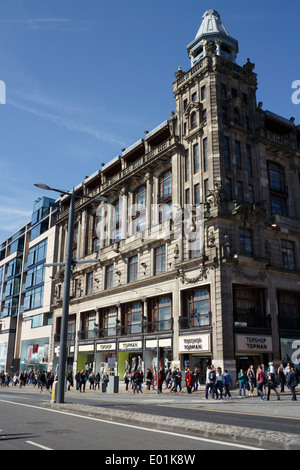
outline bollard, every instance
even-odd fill
[[[58,385],[58,381],[55,381],[53,384],[51,398],[51,403],[56,403],[57,401],[57,393]]]

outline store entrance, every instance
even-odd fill
[[[265,366],[265,370],[266,368],[267,370],[269,359],[268,353],[263,355],[257,356],[246,356],[236,357],[236,364],[237,372],[238,374],[242,368],[246,372],[250,366],[251,365],[253,365],[255,372],[257,371],[257,367],[262,364],[266,365]]]

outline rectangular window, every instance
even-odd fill
[[[155,249],[155,274],[158,275],[164,273],[166,270],[166,252],[165,245],[163,245]]]
[[[86,294],[88,295],[93,293],[93,287],[94,277],[94,273],[92,272],[87,274],[86,283]]]
[[[241,154],[241,145],[239,141],[235,141],[235,158],[236,168],[238,169],[242,169]]]
[[[159,298],[153,300],[152,303],[153,331],[160,331],[169,330],[171,327],[172,309],[171,296]]]
[[[199,156],[199,145],[197,144],[196,143],[193,147],[193,156],[194,170],[194,174],[198,173],[200,169]]]
[[[228,170],[230,170],[231,166],[230,161],[230,144],[229,137],[225,136],[224,137],[224,152],[225,168]]]
[[[278,299],[279,321],[279,328],[282,329],[289,330],[293,332],[300,329],[300,295],[294,292],[285,292],[283,291],[278,293]]]
[[[208,147],[207,138],[204,138],[203,141],[203,165],[204,171],[208,171]]]
[[[105,288],[108,289],[113,288],[113,273],[114,265],[112,264],[108,266],[107,265],[105,272]]]
[[[252,257],[253,255],[252,233],[252,231],[248,229],[240,228],[240,252],[242,255]]]
[[[171,171],[167,171],[161,176],[160,181],[160,201],[163,200],[170,198],[172,195],[172,175]]]
[[[125,316],[126,334],[137,334],[142,332],[142,320],[143,310],[142,303],[140,302],[136,302],[131,304],[130,304],[125,307]]]
[[[252,286],[245,286],[233,285],[233,295],[234,317],[234,321],[238,323],[245,323],[249,327],[267,327],[268,325],[265,310],[265,293],[264,289],[259,288]]]
[[[135,220],[135,231],[138,232],[145,230],[146,218],[145,212],[146,204],[146,187],[147,186],[143,185],[134,192],[134,196],[133,200],[135,212],[136,213],[132,215]]]
[[[187,148],[185,151],[185,181],[187,182],[189,180],[190,176],[190,166],[189,155],[189,151]]]
[[[201,87],[201,101],[205,100],[206,98],[206,89],[205,85]]]
[[[239,202],[243,202],[244,198],[243,191],[243,183],[241,182],[237,182],[237,201]]]
[[[247,167],[248,177],[252,177],[253,176],[252,167],[252,160],[251,151],[251,147],[250,145],[246,145],[246,151]]]
[[[200,204],[200,185],[199,183],[195,185],[194,186],[194,203],[196,204]]]
[[[296,269],[295,256],[295,246],[294,242],[286,240],[281,240],[281,244],[282,262],[283,267],[287,269],[294,270]]]
[[[180,327],[185,329],[190,328],[210,326],[210,293],[209,288],[205,287],[190,291],[188,291],[183,293],[183,310],[184,314],[182,316],[181,323]]]
[[[134,257],[129,258],[128,263],[128,282],[133,282],[137,280],[138,270],[138,256],[134,256]]]

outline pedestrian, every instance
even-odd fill
[[[186,382],[187,390],[188,394],[191,394],[192,393],[193,377],[189,369],[188,368],[186,375]]]
[[[156,382],[158,391],[158,393],[162,393],[162,386],[164,378],[163,370],[160,368],[158,372],[155,377]]]
[[[68,371],[67,377],[68,391],[70,391],[70,387],[72,386],[72,388],[74,384],[73,375],[72,371]]]
[[[229,388],[231,384],[232,387],[232,380],[230,375],[227,370],[224,370],[223,381],[224,379],[224,384],[225,390],[224,397],[225,399],[228,394],[228,398],[231,399],[231,394]]]
[[[103,384],[105,384],[105,392],[106,392],[109,381],[109,377],[107,372],[105,372],[102,379]]]
[[[210,390],[211,396],[211,398],[214,399],[214,394],[216,379],[216,373],[213,365],[207,367],[206,378],[205,398],[206,399],[208,399],[208,393]]]
[[[223,378],[222,369],[219,367],[217,367],[216,372],[216,383],[215,385],[216,399],[218,399],[222,400],[223,398]],[[220,393],[220,397],[219,395]]]
[[[173,392],[177,393],[177,368],[174,368],[174,369],[172,373],[172,386],[170,392],[175,391]]]
[[[98,372],[95,377],[95,390],[97,390],[97,386],[99,391],[100,389],[100,373]]]
[[[43,391],[43,389],[46,385],[46,375],[44,371],[42,371],[39,375],[38,379],[40,391],[41,394]]]
[[[172,377],[171,370],[169,369],[165,369],[165,381],[166,389],[172,388],[171,387],[171,383]]]
[[[80,380],[79,389],[81,393],[85,393],[86,383],[87,379],[86,375],[86,371],[82,371],[80,375]]]
[[[88,378],[90,385],[90,391],[93,387],[93,390],[95,390],[95,375],[93,371],[92,371],[89,376]]]
[[[193,391],[198,391],[199,381],[199,370],[196,366],[194,369],[193,378],[193,382],[194,386]]]
[[[257,387],[257,392],[258,396],[260,396],[262,401],[265,397],[265,393],[264,395],[263,388],[264,386],[267,381],[264,371],[263,371],[261,366],[258,366],[256,377]]]
[[[253,365],[250,365],[249,369],[247,371],[248,389],[249,393],[249,397],[252,396],[253,398],[254,394],[255,382],[256,381],[254,368]]]
[[[296,392],[296,390],[295,390],[298,383],[297,377],[293,366],[290,365],[290,370],[287,379],[287,387],[291,390],[292,396],[292,401],[297,401]]]
[[[153,381],[153,374],[149,367],[146,373],[146,378],[145,378],[147,390],[150,391],[151,385]],[[127,391],[127,388],[126,389]]]
[[[247,381],[247,374],[243,371],[245,370],[241,369],[238,375],[239,394],[238,397],[241,398],[242,396],[242,389],[244,397],[246,397],[246,391],[248,379]]]
[[[280,400],[280,396],[277,390],[277,386],[275,373],[273,373],[269,372],[267,376],[268,383],[268,387],[267,400],[271,399],[270,398],[271,389],[272,391],[273,389],[277,397],[277,400]]]
[[[75,376],[76,385],[76,389],[77,391],[80,390],[81,378],[81,372],[79,371],[78,370]]]
[[[126,391],[128,391],[129,384],[131,379],[129,370],[126,370],[125,374],[124,375],[124,380],[126,387]]]
[[[279,367],[277,372],[279,380],[281,387],[280,393],[284,393],[284,389],[286,382],[286,377],[284,369],[284,366],[282,362]]]
[[[177,368],[176,383],[179,388],[180,392],[182,392],[182,373],[179,368]],[[176,390],[177,392],[177,389]]]

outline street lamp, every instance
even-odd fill
[[[77,261],[73,260],[72,248],[74,236],[75,201],[75,197],[107,202],[107,198],[100,196],[93,197],[82,195],[76,197],[74,189],[71,191],[64,191],[50,187],[44,184],[35,184],[35,186],[41,189],[58,192],[62,194],[71,196],[69,215],[66,257],[64,262],[45,265],[46,267],[53,266],[65,266],[64,287],[63,297],[62,314],[60,345],[59,367],[58,374],[58,380],[57,403],[61,404],[64,403],[66,366],[67,356],[67,340],[68,324],[69,308],[70,294],[71,272],[72,267],[76,264],[81,264],[90,262],[94,263],[101,260],[95,260]]]

